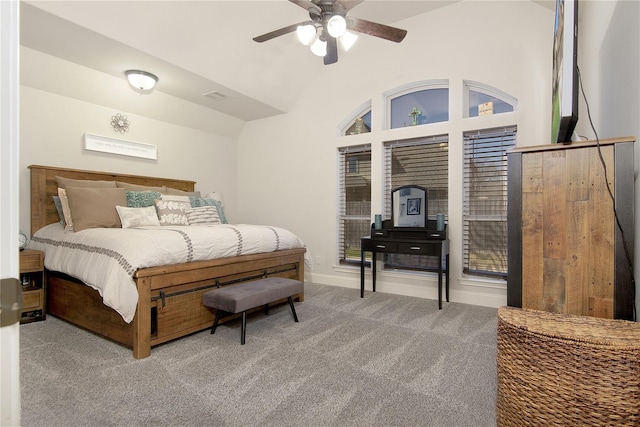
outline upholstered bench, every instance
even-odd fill
[[[246,327],[246,314],[248,310],[258,307],[263,306],[266,314],[268,314],[268,304],[287,297],[295,322],[299,322],[293,303],[292,296],[304,292],[304,285],[302,281],[278,277],[271,277],[263,279],[225,287],[203,293],[203,305],[217,310],[210,334],[214,334],[222,313],[242,313],[241,344],[245,345]]]

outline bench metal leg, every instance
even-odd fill
[[[268,304],[264,304],[263,308],[264,310],[264,314],[267,315],[269,314],[269,304],[267,303]]]
[[[222,310],[217,309],[213,325],[212,326],[210,334],[214,334],[218,324],[221,316]]]
[[[291,296],[289,296],[288,299],[289,304],[291,308],[292,312],[295,322],[299,322],[298,321],[297,315],[295,310],[293,301]]]
[[[246,331],[246,311],[243,311],[242,314],[242,318],[241,337],[241,345],[244,345],[245,343]]]

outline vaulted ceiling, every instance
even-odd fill
[[[287,0],[235,1],[22,1],[21,6],[21,44],[26,47],[125,79],[124,70],[140,69],[154,73],[159,77],[157,90],[248,121],[286,112],[296,101],[306,86],[326,65],[297,40],[294,32],[263,43],[256,43],[251,38],[273,30],[309,19],[308,12]],[[443,7],[458,0],[436,1],[390,1],[366,0],[348,13],[363,19],[390,25],[409,17]],[[325,67],[340,67],[340,62]],[[379,38],[379,43],[392,43]],[[346,59],[341,52],[341,62]]]
[[[124,70],[139,69],[155,73],[159,78],[157,90],[247,121],[287,112],[298,99],[309,83],[326,67],[340,67],[343,62],[349,60],[349,53],[339,53],[339,63],[324,66],[322,59],[314,55],[297,40],[294,32],[263,43],[253,42],[254,37],[282,27],[308,20],[310,16],[304,9],[286,0],[209,0],[109,1],[91,0],[59,1],[55,0],[35,1],[21,1],[21,45],[66,60],[124,79]],[[349,15],[393,26],[405,19],[444,7],[461,0],[366,0],[349,11]],[[554,0],[539,0],[541,4],[553,9]],[[375,37],[377,43],[393,43]],[[375,50],[365,54],[376,55]]]

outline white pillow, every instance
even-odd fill
[[[217,208],[214,206],[206,206],[202,207],[189,208],[185,210],[189,225],[206,225],[221,224],[222,222],[219,217]]]
[[[144,226],[160,226],[155,206],[138,208],[119,206],[115,206],[122,224],[122,228],[132,228]]]

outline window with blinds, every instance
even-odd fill
[[[463,212],[463,268],[465,273],[507,278],[507,150],[515,146],[516,138],[516,126],[509,127],[481,130],[464,133],[464,189]]]
[[[384,142],[384,219],[391,219],[391,190],[404,185],[418,185],[427,189],[428,207],[428,219],[435,220],[436,214],[441,213],[447,216],[448,208],[448,135],[442,135],[403,140]],[[385,254],[385,268],[437,270],[438,266],[438,258],[411,255]]]
[[[384,143],[384,213],[385,219],[389,219],[391,215],[391,190],[404,185],[418,185],[428,189],[428,217],[434,220],[437,213],[447,214],[448,202],[448,135],[443,135],[404,140],[390,141]]]
[[[348,263],[360,263],[361,257],[361,237],[370,235],[371,221],[371,145],[366,145],[338,148],[338,180],[339,184],[338,221],[339,236],[338,243],[339,262],[343,264]]]

